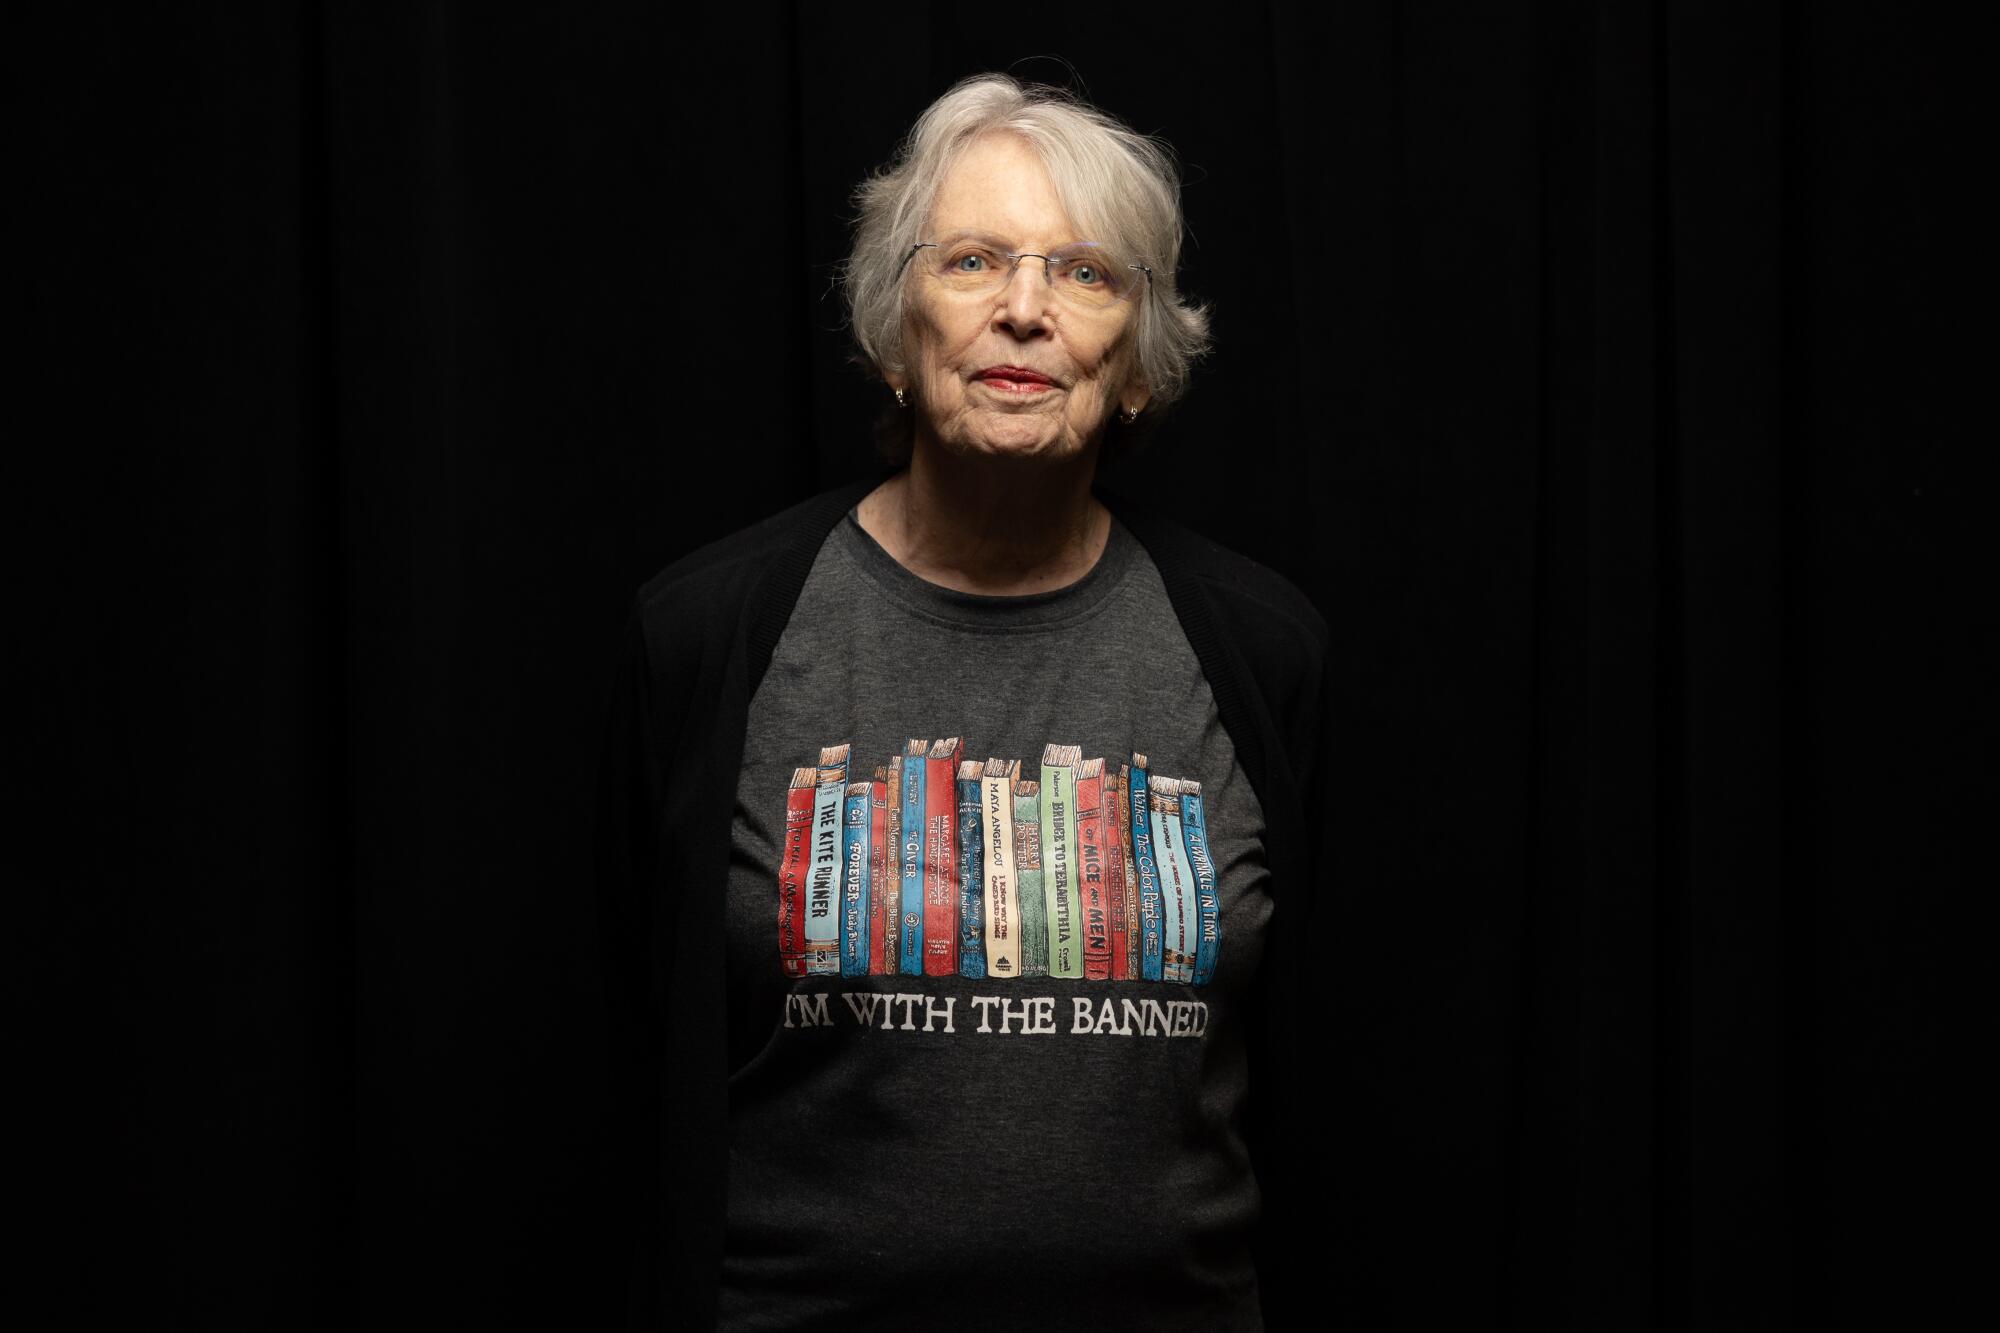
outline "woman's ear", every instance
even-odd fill
[[[1135,349],[1131,354],[1131,359],[1127,364],[1127,376],[1118,393],[1116,400],[1116,410],[1121,418],[1130,421],[1144,411],[1151,399],[1151,390],[1138,360]]]
[[[1119,413],[1128,420],[1135,419],[1145,408],[1150,400],[1150,392],[1144,382],[1136,380],[1126,386],[1119,398]]]

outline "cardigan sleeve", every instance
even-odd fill
[[[655,995],[655,895],[665,783],[657,748],[651,665],[636,601],[627,621],[614,679],[599,767],[594,848],[598,956],[605,1006],[607,1128],[599,1170],[599,1195],[604,1202],[605,1282],[623,1291],[629,1327],[644,1327],[652,1319],[661,1227],[659,1139],[660,1097],[658,1052],[664,1043]]]

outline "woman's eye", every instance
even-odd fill
[[[966,272],[976,272],[982,270],[984,263],[984,257],[976,253],[969,253],[959,257],[954,263],[954,267],[959,271]]]
[[[1093,285],[1101,281],[1101,276],[1098,269],[1091,265],[1084,264],[1075,266],[1071,271],[1073,280],[1086,285]]]

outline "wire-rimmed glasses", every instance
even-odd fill
[[[934,251],[917,270],[949,294],[980,298],[997,295],[1010,281],[1022,258],[1042,258],[1045,277],[1060,299],[1079,308],[1097,310],[1115,306],[1152,287],[1152,268],[1120,258],[1105,245],[1084,240],[1057,247],[1047,254],[1010,251],[999,239],[975,234],[946,241],[916,243],[904,257],[898,275],[920,251]]]

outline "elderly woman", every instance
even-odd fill
[[[1182,226],[1172,161],[1154,143],[1065,93],[991,74],[963,81],[926,110],[891,166],[865,183],[846,283],[858,352],[893,397],[883,434],[899,470],[816,497],[679,560],[637,594],[603,784],[601,901],[626,1131],[634,1326],[800,1329],[1128,1328],[1217,1330],[1280,1327],[1315,1257],[1318,1166],[1332,1122],[1309,1097],[1321,1074],[1305,964],[1327,862],[1321,736],[1329,631],[1307,600],[1279,575],[1094,486],[1099,466],[1180,397],[1208,326],[1174,279]]]

